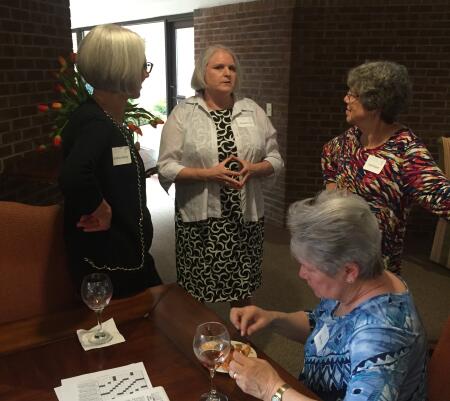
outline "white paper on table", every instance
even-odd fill
[[[115,323],[113,318],[111,318],[106,321],[102,323],[103,329],[109,332],[112,336],[111,340],[106,343],[97,345],[92,344],[88,341],[87,337],[94,331],[98,329],[98,325],[89,330],[81,329],[77,330],[77,335],[82,346],[85,351],[93,349],[105,347],[113,345],[118,343],[125,342],[124,338],[118,330]]]
[[[67,399],[69,398],[65,398],[62,386],[54,388],[54,390],[59,401],[69,400]]]
[[[141,362],[120,367],[91,373],[61,380],[62,386],[54,389],[60,401],[103,401],[113,399],[116,401],[169,401],[163,389],[161,391],[159,387],[153,388],[143,363]]]

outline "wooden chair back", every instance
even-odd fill
[[[434,262],[438,263],[450,269],[450,223],[443,218],[440,218],[437,223],[432,247],[430,255],[430,259]],[[439,153],[439,162],[442,169],[448,179],[450,179],[450,137],[442,137],[440,142]]]
[[[0,323],[10,322],[61,310],[69,306],[80,302],[72,283],[68,270],[63,238],[63,222],[62,209],[61,205],[41,206],[35,206],[12,202],[0,201]]]
[[[450,366],[450,315],[444,325],[441,334],[431,356],[428,367],[428,401],[437,401],[450,400],[450,382],[449,378]]]

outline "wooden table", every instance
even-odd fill
[[[142,361],[154,386],[163,386],[171,401],[195,401],[209,388],[209,373],[199,363],[193,353],[192,344],[195,327],[202,322],[220,319],[214,312],[195,300],[174,283],[152,288],[131,298],[114,301],[105,309],[104,318],[114,317],[118,328],[127,341],[113,346],[87,351],[82,350],[75,332],[76,328],[92,327],[95,323],[94,313],[83,307],[61,313],[0,325],[0,400],[17,401],[35,401],[58,400],[53,389],[60,385],[61,379]],[[256,399],[243,393],[228,375],[217,373],[215,379],[216,388],[228,395],[230,401],[247,401]],[[305,394],[314,397],[312,393],[282,368],[256,348],[259,355],[269,360],[287,382]],[[229,326],[232,338],[237,339],[239,334]]]

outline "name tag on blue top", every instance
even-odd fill
[[[326,324],[324,324],[324,325],[314,338],[314,342],[318,353],[322,350],[328,341],[329,339],[329,332],[328,328]]]

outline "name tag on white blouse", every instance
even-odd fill
[[[324,324],[324,325],[320,331],[318,332],[314,338],[314,342],[316,347],[317,352],[320,352],[324,347],[327,343],[329,339],[329,332],[328,328],[326,324]]]
[[[254,122],[252,117],[250,116],[241,116],[237,118],[237,123],[239,127],[252,127],[254,126]]]
[[[367,160],[363,167],[365,170],[378,174],[381,172],[383,168],[386,163],[386,160],[372,155],[369,155]]]
[[[121,147],[116,147],[112,148],[112,152],[113,164],[115,166],[127,164],[131,164],[131,159],[130,150],[128,146],[123,146]]]

